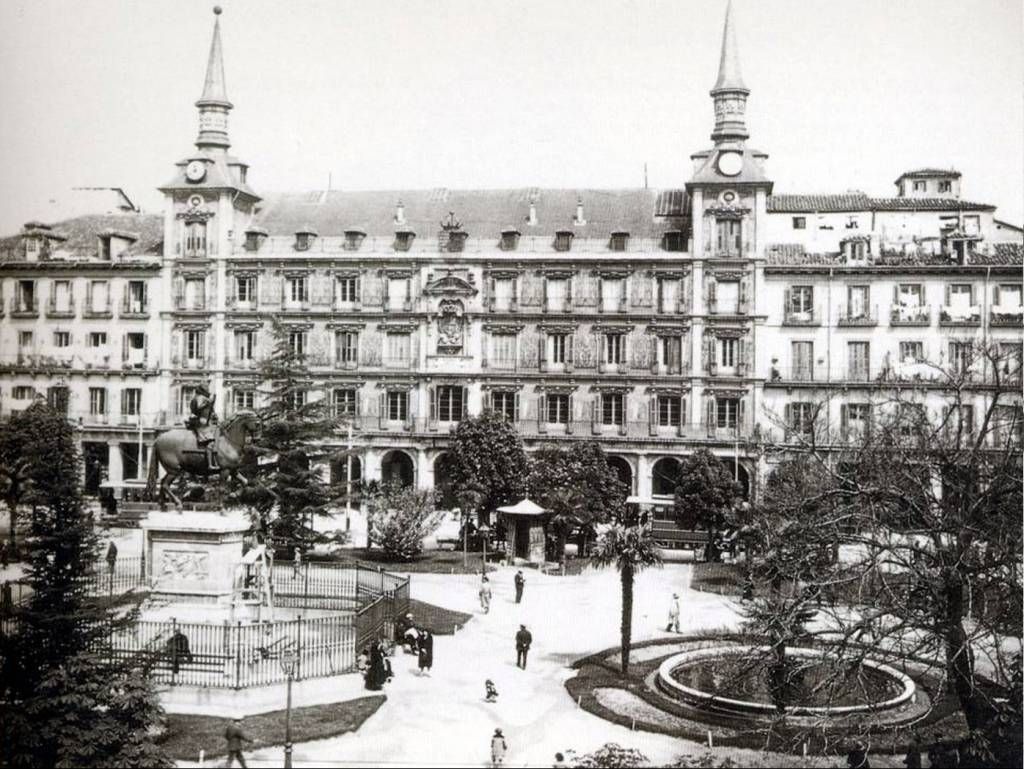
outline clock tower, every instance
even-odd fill
[[[228,352],[225,340],[224,318],[228,275],[227,262],[254,216],[260,197],[247,185],[248,164],[229,154],[228,116],[233,107],[227,96],[220,25],[221,7],[214,7],[215,19],[202,93],[197,102],[199,128],[194,151],[176,163],[175,177],[159,188],[165,199],[162,317],[168,328],[163,337],[163,359],[170,362],[162,391],[168,400],[160,406],[167,414],[169,423],[179,422],[188,415],[187,401],[197,384],[206,384],[217,396],[217,407],[223,408],[223,371]]]

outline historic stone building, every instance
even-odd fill
[[[765,153],[751,148],[745,118],[749,90],[741,77],[733,21],[727,11],[718,76],[711,93],[715,116],[711,147],[693,154],[693,176],[677,189],[573,189],[334,191],[262,196],[248,185],[248,165],[231,154],[219,22],[214,29],[194,148],[163,187],[166,210],[154,229],[154,217],[125,214],[117,224],[80,218],[51,229],[35,223],[7,243],[11,253],[0,269],[3,304],[1,409],[21,409],[32,394],[63,386],[69,414],[83,424],[83,440],[109,444],[108,473],[134,472],[121,449],[137,437],[182,421],[195,385],[210,382],[227,412],[257,407],[256,363],[268,350],[270,317],[287,323],[291,345],[305,354],[316,376],[310,397],[325,397],[352,425],[363,479],[398,478],[428,488],[442,481],[450,432],[462,417],[493,408],[515,423],[528,448],[552,441],[599,440],[635,494],[667,493],[673,462],[700,446],[739,463],[737,475],[750,484],[763,473],[763,441],[801,434],[827,417],[838,441],[852,433],[880,393],[906,386],[937,407],[943,395],[923,369],[925,360],[961,365],[968,341],[983,339],[1003,344],[1014,377],[1020,372],[1022,229],[994,219],[995,207],[961,200],[959,173],[925,168],[900,175],[895,196],[775,194]],[[65,321],[75,349],[64,368],[43,361],[63,359],[54,348]],[[75,248],[60,255],[65,229],[100,228]],[[106,328],[103,365],[76,360]],[[63,290],[87,298],[56,315],[38,308],[60,301]],[[123,294],[123,303],[96,316],[97,284],[107,280],[107,304]],[[101,421],[92,400],[101,386],[109,390]],[[988,392],[979,378],[978,405]],[[1006,417],[1013,430],[1019,406]]]

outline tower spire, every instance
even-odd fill
[[[747,96],[751,93],[743,81],[740,69],[739,55],[732,10],[732,0],[728,0],[723,30],[718,77],[710,93],[713,98],[716,122],[711,138],[718,145],[724,143],[733,143],[740,144],[750,136],[745,124],[745,112]]]
[[[195,143],[199,149],[217,148],[225,150],[230,146],[227,130],[227,116],[234,105],[227,99],[219,21],[222,11],[219,5],[213,8],[215,20],[202,95],[195,104],[199,111],[199,134]]]

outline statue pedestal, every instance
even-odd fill
[[[147,579],[154,599],[166,601],[229,605],[235,592],[236,571],[242,560],[243,534],[250,529],[250,520],[244,514],[188,511],[183,513],[153,511],[140,524],[143,531]]]

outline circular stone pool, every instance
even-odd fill
[[[787,650],[789,695],[785,707],[786,714],[801,716],[836,716],[878,712],[897,708],[912,698],[916,688],[912,679],[894,668],[867,658],[854,668],[840,668],[828,651],[810,648],[791,648]],[[766,674],[770,648],[766,646],[736,645],[697,649],[670,656],[660,666],[654,681],[663,693],[696,707],[726,712],[766,715],[778,712]]]

